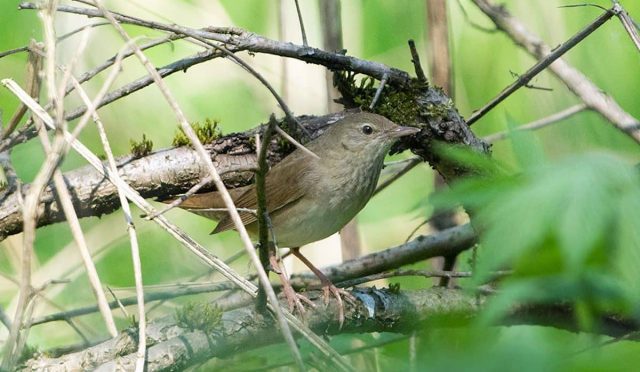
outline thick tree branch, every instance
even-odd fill
[[[320,292],[309,292],[309,298],[316,302],[316,310],[310,309],[306,319],[310,328],[327,335],[369,332],[388,332],[405,333],[422,329],[425,325],[438,326],[434,320],[441,316],[457,315],[463,319],[472,320],[484,306],[487,296],[478,296],[463,290],[436,287],[417,291],[393,291],[385,289],[361,288],[351,292],[358,300],[355,305],[347,304],[345,325],[340,330],[336,315],[338,309],[334,298],[326,308]],[[148,325],[148,347],[147,370],[181,369],[207,359],[218,357],[227,357],[235,353],[251,350],[261,346],[282,342],[280,333],[273,331],[273,322],[259,315],[251,306],[223,313],[220,324],[211,327],[207,333],[201,330],[181,328],[173,317],[166,317]],[[43,369],[54,371],[87,369],[112,370],[129,370],[135,361],[136,340],[134,334],[125,332],[116,338],[78,352],[55,358],[38,357],[28,361],[25,369]],[[522,304],[514,305],[507,317],[501,320],[500,324],[514,325],[521,324],[550,326],[573,331],[579,331],[573,308],[568,304]],[[604,335],[613,336],[624,335],[639,329],[636,322],[614,315],[605,315],[600,318],[598,327],[591,331]]]

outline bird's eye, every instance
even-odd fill
[[[365,135],[369,135],[373,133],[373,129],[372,126],[368,125],[363,125],[361,129],[362,131]]]

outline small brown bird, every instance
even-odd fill
[[[292,248],[292,253],[302,260],[320,279],[326,296],[331,292],[337,297],[341,310],[341,323],[343,319],[342,300],[338,289],[298,251],[299,247],[325,238],[337,232],[353,218],[365,205],[373,194],[383,165],[384,158],[397,138],[418,133],[418,128],[399,126],[382,116],[365,112],[348,114],[328,128],[324,134],[305,145],[318,158],[297,149],[267,172],[265,180],[265,192],[268,210],[277,246]],[[210,209],[226,208],[218,192],[192,195],[179,206],[184,209],[220,221],[213,234],[233,229],[233,223],[226,212],[211,212]],[[257,197],[254,185],[229,190],[237,208],[257,209]],[[255,214],[241,211],[240,215],[250,235],[258,237],[258,225]],[[285,294],[291,306],[302,307],[296,296],[292,299],[291,289],[285,285]]]

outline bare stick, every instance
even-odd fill
[[[377,89],[373,99],[369,107],[370,111],[371,109],[372,111],[375,106],[381,95],[382,91],[388,80],[388,74],[384,74]]]
[[[528,84],[531,79],[550,65],[568,51],[596,30],[615,15],[615,12],[608,10],[583,29],[549,53],[544,56],[541,60],[523,74],[519,76],[517,80],[506,88],[497,96],[480,109],[474,112],[466,121],[468,125],[472,125],[500,103],[520,88]],[[483,0],[474,0],[477,6],[481,7],[480,3],[489,4]]]
[[[144,217],[147,220],[151,220],[158,216],[163,214],[172,209],[179,206],[181,204],[191,196],[193,195],[203,187],[208,184],[212,182],[212,178],[213,177],[209,176],[204,178],[197,184],[190,189],[184,194],[177,198],[172,202],[162,209],[158,211],[152,215]]]
[[[409,270],[400,269],[392,271],[369,275],[363,277],[345,281],[339,283],[336,285],[342,288],[346,288],[377,280],[406,276],[420,276],[426,278],[432,278],[436,277],[441,278],[469,278],[473,276],[473,272],[469,271],[462,272],[438,270]],[[510,271],[501,271],[492,273],[492,278],[505,276],[513,273]]]
[[[212,59],[221,56],[216,50],[208,50],[201,52],[195,54],[168,64],[159,68],[158,72],[163,78],[177,72],[185,70],[192,66]],[[98,105],[98,108],[111,103],[117,100],[148,86],[154,82],[152,76],[146,75],[110,92],[104,98]],[[65,118],[68,120],[72,120],[81,116],[87,110],[86,106],[81,106],[68,112]]]
[[[136,291],[136,296],[138,308],[138,345],[136,367],[144,368],[145,355],[146,351],[146,319],[142,273],[141,263],[138,240],[131,212],[128,201],[121,188],[117,188],[119,200],[124,214],[127,231],[129,236],[131,253],[134,272],[134,279]],[[119,177],[116,163],[103,124],[89,98],[80,84],[74,77],[72,81],[82,99],[89,109],[94,112],[93,119],[97,127],[109,165],[115,177]],[[125,51],[130,47],[126,43],[117,56],[114,64],[113,71],[119,71]]]
[[[12,370],[15,362],[21,351],[20,333],[24,317],[26,315],[29,302],[33,295],[33,290],[31,282],[32,258],[36,232],[36,225],[39,199],[54,170],[57,166],[59,155],[52,151],[47,153],[45,162],[34,179],[32,186],[25,197],[23,212],[23,242],[21,260],[21,272],[18,298],[12,326],[4,348],[4,357],[0,366],[0,370]],[[53,67],[55,63],[55,33],[53,27],[53,10],[45,7],[40,13],[42,20],[46,44],[46,66],[45,70],[47,83],[47,90],[49,98],[52,102],[56,102],[55,81],[55,71]],[[59,148],[63,143],[61,137],[56,135],[55,140]],[[32,97],[25,93],[26,97]]]
[[[108,25],[108,22],[99,22],[92,24],[83,26],[69,32],[58,37],[56,41],[58,43],[88,28],[92,28],[104,25]],[[0,53],[0,58],[10,55],[30,50],[30,45],[21,47],[6,51]]]
[[[26,90],[31,97],[39,97],[41,81],[39,74],[42,66],[42,58],[41,54],[44,47],[42,44],[37,43],[31,39],[29,47],[29,55],[27,64],[26,83],[27,81]],[[9,136],[15,129],[26,112],[28,108],[21,102],[18,109],[12,117],[0,136],[0,140],[3,140]]]
[[[302,15],[298,0],[294,0],[295,2],[296,9],[299,22],[301,30],[303,45],[308,47],[308,43],[306,34]]]
[[[584,104],[577,104],[557,113],[517,127],[515,130],[520,131],[536,130],[558,122],[568,118],[589,108]],[[489,135],[482,139],[489,143],[494,143],[507,137],[508,137],[511,131],[505,131]]]
[[[428,81],[425,74],[420,62],[420,58],[414,40],[410,39],[408,42],[412,58],[412,64],[414,65],[414,69],[417,78],[420,82],[425,83]]]
[[[72,73],[87,45],[92,28],[85,28],[82,33],[80,40],[75,46],[75,50],[71,59],[67,64],[63,70],[63,77],[59,85],[57,96],[62,98],[66,96],[65,92],[65,88],[72,76]]]
[[[57,128],[55,140],[47,153],[47,158],[36,178],[25,200],[24,217],[24,225],[23,270],[28,263],[30,272],[30,255],[25,251],[31,251],[33,247],[37,217],[36,213],[40,197],[46,185],[57,169],[60,160],[68,150],[68,145],[62,133],[66,131],[66,127],[62,121],[57,127],[51,120],[49,125]],[[48,85],[55,85],[55,71],[55,35],[52,16],[45,11],[43,15],[45,33],[47,58],[45,66],[47,81]],[[39,105],[35,104],[32,98],[17,86],[13,81],[6,79],[2,81],[22,102],[35,109],[34,113],[39,116],[46,113]],[[27,292],[20,291],[16,316],[19,321],[14,323],[14,327],[18,327],[5,348],[5,353],[17,340],[22,315],[18,315],[18,309],[22,313],[28,300]],[[61,120],[63,109],[62,103],[58,96],[56,88],[47,86],[50,97],[50,101],[54,103],[59,120]],[[94,110],[87,110],[70,137],[75,138],[85,126]],[[95,99],[97,101],[101,100],[115,78],[115,74],[111,74],[101,88]],[[100,291],[96,285],[100,283],[93,278],[92,283],[96,296],[100,299]],[[10,366],[14,358],[7,356],[3,362],[3,368]],[[114,334],[115,326],[106,318],[107,326],[110,332]],[[23,272],[21,283],[28,279],[30,273]],[[92,269],[88,265],[88,273]],[[107,301],[102,301],[103,306]]]
[[[60,170],[59,169],[54,172],[53,179],[60,202],[74,239],[79,250],[90,283],[99,308],[107,329],[111,337],[116,337],[118,333],[113,317],[110,311],[103,287],[90,253],[76,213],[67,186]],[[36,124],[39,128],[40,138],[43,146],[46,152],[51,151],[51,146],[43,124],[36,118]]]
[[[640,34],[638,33],[638,29],[626,10],[622,7],[618,0],[614,0],[614,6],[613,8],[617,16],[621,22],[624,28],[627,32],[638,50],[640,51]]]
[[[48,281],[48,282],[41,286],[40,290],[34,290],[34,295],[40,297],[48,304],[54,308],[62,311],[63,307],[56,303],[52,300],[48,298],[42,293],[48,286],[52,281]],[[59,319],[65,321],[78,335],[83,341],[84,345],[89,345],[89,341],[85,335],[75,323],[72,319],[68,318],[66,319]],[[0,274],[8,280],[17,286],[19,285],[19,281],[10,276],[2,274]],[[99,310],[96,304],[94,312],[100,311]],[[33,320],[31,320],[29,325],[34,325]]]
[[[288,78],[289,72],[287,59],[280,59],[280,71],[281,75],[280,86],[280,91],[283,99],[288,101],[289,96],[288,83]],[[284,0],[278,0],[277,4],[278,10],[278,40],[283,41],[286,39],[286,16]]]
[[[263,134],[262,141],[256,141],[258,154],[258,169],[255,175],[255,180],[257,199],[257,218],[259,230],[259,256],[262,266],[266,269],[269,263],[270,252],[271,248],[269,244],[269,232],[267,224],[268,217],[267,202],[265,191],[265,180],[268,169],[266,158],[267,151],[276,122],[275,118],[272,114]],[[267,300],[265,287],[258,294],[256,306],[259,312],[263,312],[266,308]],[[297,366],[301,371],[305,370],[304,364],[301,359],[296,361]]]
[[[299,149],[309,155],[317,159],[321,158],[316,154],[300,143],[283,130],[277,125],[275,127],[275,131],[280,135],[286,139]]]

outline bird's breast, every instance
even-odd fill
[[[323,239],[337,232],[352,219],[365,206],[375,189],[382,165],[381,160],[378,165],[374,162],[363,164],[348,164],[332,168],[326,167],[316,172],[303,182],[308,191],[296,202],[278,211],[271,216],[276,236],[277,243],[282,247],[294,247],[299,246]]]

